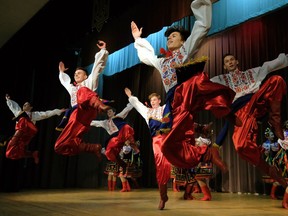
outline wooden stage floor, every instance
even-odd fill
[[[15,193],[0,193],[0,216],[60,216],[64,215],[71,216],[92,216],[96,215],[111,216],[157,216],[161,215],[170,216],[174,215],[185,216],[215,216],[219,215],[224,216],[255,216],[281,216],[288,215],[288,211],[281,207],[282,200],[271,200],[269,196],[259,195],[260,196],[244,194],[241,195],[229,193],[212,193],[212,201],[184,200],[182,199],[183,192],[172,192],[170,188],[168,193],[169,199],[164,210],[161,211],[157,209],[159,198],[159,193],[157,189],[139,189],[124,193],[119,191],[110,192],[103,189],[67,189],[65,190],[45,190],[23,191]],[[201,197],[203,194],[195,194],[196,197]]]

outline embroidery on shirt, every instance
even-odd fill
[[[148,119],[151,119],[158,120],[158,121],[162,119],[163,115],[163,107],[159,107],[157,108],[152,108],[148,109],[147,115]]]
[[[244,91],[247,91],[251,85],[255,83],[255,80],[253,76],[253,72],[251,70],[242,72],[244,71],[235,70],[237,71],[230,72],[227,74],[223,74],[223,77],[225,84],[235,91],[236,93],[240,93]]]
[[[171,88],[177,84],[177,80],[176,71],[174,67],[177,65],[182,64],[183,59],[184,57],[180,52],[180,50],[178,50],[173,52],[171,57],[165,58],[161,66],[162,70],[162,72],[161,74],[164,85],[170,89]]]

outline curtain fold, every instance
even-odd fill
[[[213,4],[213,12],[212,25],[208,35],[212,35],[220,32],[228,28],[230,28],[246,21],[264,14],[276,9],[286,6],[288,4],[288,0],[283,0],[279,1],[275,0],[251,1],[249,0],[241,1],[236,1],[222,0]],[[135,51],[133,43],[131,43],[123,48],[114,52],[109,55],[107,66],[104,70],[104,75],[112,75],[127,69],[139,63],[136,51]],[[151,43],[155,50],[155,54],[157,55],[161,47],[166,47],[166,40],[163,36],[168,26],[164,26],[161,30],[150,34],[146,39]],[[183,26],[186,30],[191,30],[193,27],[195,19],[194,16],[187,16],[171,24]],[[246,27],[245,31],[251,31],[257,34],[253,26],[249,26],[251,27]],[[245,37],[243,43],[250,42]],[[189,6],[186,2],[184,5]],[[159,22],[158,20],[155,25]]]
[[[288,53],[288,31],[286,31],[288,24],[288,8],[276,12],[245,23],[220,33],[212,35],[205,40],[196,56],[208,55],[209,60],[205,68],[210,77],[223,73],[222,56],[227,53],[235,54],[239,60],[240,68],[244,70],[262,65],[265,61],[272,60],[277,57],[279,53],[283,52]],[[232,139],[233,128],[230,128],[224,141],[224,145],[221,149],[221,154],[224,160],[228,165],[230,171],[228,176],[222,176],[217,172],[214,184],[210,186],[215,189],[229,192],[252,193],[265,193],[266,189],[265,184],[261,181],[262,174],[252,166],[245,161],[241,159],[235,151]],[[131,88],[140,101],[144,102],[148,94],[154,91],[155,86],[163,86],[160,79],[152,79],[148,81],[151,77],[151,73],[146,73],[147,67],[140,64],[133,67],[140,69],[133,72],[140,73],[139,79]],[[225,121],[217,119],[209,113],[202,112],[198,115],[196,120],[202,123],[214,122],[214,133],[216,137]],[[263,120],[263,125],[260,125],[259,136],[259,146],[264,142],[264,131],[267,126]],[[287,98],[283,99],[283,113],[282,115],[283,121],[287,119]],[[287,81],[288,67],[275,73],[280,74]],[[144,128],[139,125],[141,121],[138,122],[139,114],[134,120],[134,126],[138,131]],[[145,155],[144,164],[148,162],[147,166],[151,166],[152,155]],[[117,82],[125,82],[120,72],[117,76]],[[104,93],[109,82],[107,79],[105,79]],[[147,154],[149,151],[144,149],[143,154]],[[159,89],[162,93],[164,97],[164,89]],[[114,79],[110,76],[110,82]],[[141,134],[143,132],[139,131],[137,133]]]
[[[38,123],[39,132],[34,141],[40,148],[40,165],[36,166],[29,160],[12,161],[5,158],[5,148],[0,149],[1,156],[0,161],[0,191],[16,191],[23,188],[55,188],[76,187],[95,188],[105,185],[107,176],[103,173],[104,159],[101,163],[97,162],[94,155],[81,155],[73,157],[66,157],[55,154],[53,147],[58,135],[54,129],[61,119],[60,115]],[[210,35],[203,43],[198,55],[206,55],[210,58],[204,70],[212,77],[222,73],[222,57],[224,53],[230,52],[236,55],[240,62],[240,68],[245,69],[261,65],[265,61],[274,59],[282,52],[288,53],[288,8],[286,7],[274,12],[219,33]],[[135,96],[142,102],[148,101],[147,96],[152,92],[160,93],[164,104],[165,94],[159,73],[152,68],[137,62],[137,55],[130,52],[135,49],[131,44],[130,51],[125,54],[118,54],[123,57],[119,65],[125,64],[133,60],[136,65],[130,65],[119,73],[112,74],[114,66],[108,66],[109,71],[101,76],[102,82],[98,89],[104,99],[116,100],[114,105],[119,112],[125,107],[128,101],[124,91],[125,86],[130,88]],[[230,170],[229,176],[225,177],[217,173],[212,185],[215,189],[232,192],[265,192],[264,185],[261,180],[261,174],[250,165],[238,157],[232,144],[232,130],[230,129],[226,138],[221,153]],[[39,110],[67,107],[69,103],[69,96],[60,84],[58,78],[57,64],[61,59],[50,59],[52,54],[48,53],[39,56],[33,63],[38,72],[35,76],[35,94],[34,103],[38,105]],[[144,164],[142,183],[143,187],[156,187],[155,170],[150,136],[148,128],[144,121],[136,111],[132,110],[127,120],[135,129],[136,137],[141,143],[141,154]],[[25,100],[29,98],[31,77],[27,74],[25,69],[27,61],[31,61],[30,57],[25,58],[18,53],[21,57],[17,60],[21,68],[16,74],[17,80],[11,77],[13,65],[9,60],[7,65],[3,64],[3,71],[10,71],[9,82],[4,83],[3,90],[11,90],[12,95],[20,94]],[[199,113],[197,121],[205,123],[213,120],[215,136],[224,123],[224,120],[217,120],[209,113]],[[107,138],[103,130],[94,128],[85,137],[85,141],[104,143]],[[2,129],[13,131],[15,123],[10,121],[10,112],[2,120]],[[288,120],[287,109],[287,95],[282,104],[283,111],[282,115],[283,121]],[[280,74],[287,82],[288,68],[274,73]],[[228,19],[223,17],[218,19],[214,16],[213,20],[220,23]],[[265,125],[260,127],[259,135],[263,137]],[[71,68],[76,59],[72,58],[67,65]],[[117,34],[112,34],[116,42],[121,40]],[[193,25],[193,19],[182,24],[186,25]],[[88,46],[92,53],[91,58],[94,58],[95,50]],[[155,32],[153,28],[151,23],[148,32]],[[119,34],[123,29],[123,24],[120,29],[116,29]],[[268,0],[257,2],[270,4]],[[278,0],[280,5],[288,1]],[[155,39],[155,44],[160,41],[160,37]],[[126,23],[128,32],[130,23]],[[215,3],[215,8],[222,1]],[[107,117],[103,114],[99,119]],[[8,113],[5,106],[4,114]],[[160,45],[165,47],[165,41]],[[263,142],[260,137],[259,144]],[[108,58],[113,59],[112,54]],[[131,40],[126,38],[125,42]],[[223,6],[222,10],[227,10]]]

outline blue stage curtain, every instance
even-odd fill
[[[213,4],[213,12],[212,25],[208,35],[218,33],[226,29],[244,22],[252,18],[257,17],[266,13],[274,10],[278,8],[283,7],[288,5],[288,0],[252,0],[254,1],[248,0],[237,1],[225,0],[221,0]],[[108,59],[107,64],[103,72],[104,75],[110,76],[115,74],[140,63],[133,42],[127,46],[115,52],[110,54]],[[155,54],[157,55],[161,47],[166,48],[166,39],[163,35],[167,28],[167,25],[159,31],[148,36],[147,39],[155,49]],[[180,25],[184,27],[189,30],[191,30],[193,26],[195,19],[193,16],[188,16],[178,21],[173,23],[172,25]]]

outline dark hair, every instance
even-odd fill
[[[88,70],[87,72],[86,68],[82,67],[77,67],[76,70],[81,70],[85,72],[88,77]]]
[[[24,102],[23,106],[27,103],[28,103],[30,107],[34,107],[33,106],[29,101],[27,101],[25,102]]]
[[[224,65],[224,59],[228,56],[234,56],[235,58],[236,59],[237,59],[236,56],[230,53],[226,53],[222,58],[222,65]]]
[[[115,113],[116,113],[116,108],[112,107],[111,107],[106,111],[111,110]]]
[[[179,32],[182,38],[182,40],[186,41],[190,34],[190,32],[182,27],[183,26],[178,26],[174,25],[176,26],[172,26],[167,29],[164,34],[166,38],[167,37],[172,33],[175,32]]]

